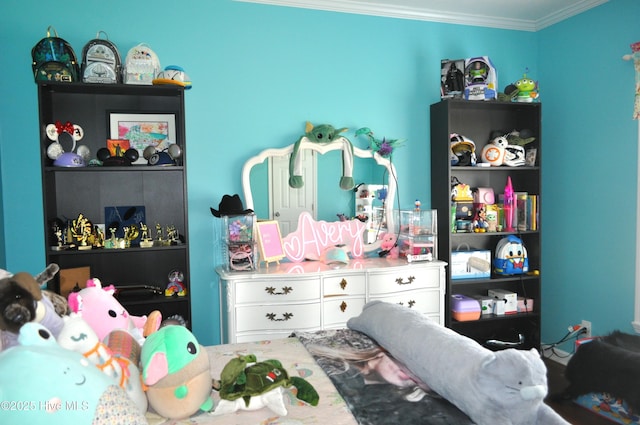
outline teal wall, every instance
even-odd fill
[[[630,324],[634,315],[635,278],[638,135],[638,123],[632,119],[634,78],[634,63],[622,60],[622,56],[632,52],[628,44],[640,40],[640,2],[633,0],[613,0],[603,5],[539,32],[539,63],[544,92],[543,115],[544,155],[542,211],[544,224],[543,243],[544,278],[543,303],[544,312],[542,334],[545,341],[557,341],[566,331],[565,325],[579,323],[583,319],[592,321],[594,334],[602,334],[617,328],[632,332]]]
[[[592,320],[595,332],[619,328],[629,330],[632,312],[635,237],[636,133],[631,117],[633,78],[632,65],[619,59],[639,37],[631,18],[639,15],[640,1],[616,0],[537,33],[504,30],[240,3],[229,0],[190,2],[179,6],[167,0],[148,2],[111,1],[105,10],[103,3],[69,0],[60,8],[43,7],[38,0],[5,0],[0,7],[0,40],[4,49],[0,127],[4,242],[8,270],[37,272],[44,267],[41,184],[36,89],[31,76],[30,51],[50,24],[80,52],[86,42],[104,29],[124,54],[135,44],[146,41],[157,53],[163,65],[183,65],[193,81],[193,89],[186,93],[189,220],[194,331],[202,344],[219,343],[219,298],[215,265],[219,263],[220,239],[219,221],[210,215],[209,206],[217,207],[223,194],[241,193],[240,177],[243,161],[268,147],[280,147],[292,143],[303,133],[305,120],[350,128],[348,135],[361,148],[367,143],[353,138],[353,131],[367,125],[380,136],[408,139],[395,155],[402,208],[411,208],[416,197],[429,205],[429,105],[439,100],[439,59],[489,55],[498,69],[500,88],[519,78],[527,66],[531,77],[541,81],[544,123],[545,157],[543,210],[545,230],[543,341],[553,340],[569,324],[584,318]],[[605,153],[611,153],[616,159],[605,163]]]

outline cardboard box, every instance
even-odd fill
[[[481,312],[482,315],[486,315],[493,314],[494,306],[494,298],[488,296],[484,296],[480,295],[481,296],[475,296],[474,298],[478,300],[480,304]]]
[[[518,312],[532,312],[534,307],[534,300],[531,298],[526,298],[526,307],[525,304],[525,298],[523,297],[517,297],[518,303]]]
[[[451,294],[451,302],[452,316],[455,320],[462,321],[467,321],[478,320],[481,315],[480,303],[475,299],[464,295],[456,294]]]
[[[514,314],[518,312],[517,292],[516,293],[502,289],[488,289],[488,295],[496,300],[494,304],[504,304],[504,314]]]
[[[464,87],[464,69],[465,63],[464,59],[451,60],[447,59],[441,59],[441,99],[454,98],[462,98]]]
[[[491,273],[491,250],[479,250],[469,249],[467,250],[460,250],[452,251],[451,256],[451,262],[450,267],[452,279],[485,278],[489,278]]]
[[[464,70],[465,81],[464,98],[467,100],[488,100],[497,99],[498,88],[497,72],[488,56],[482,56],[465,59],[465,72]]]

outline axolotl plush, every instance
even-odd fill
[[[79,353],[65,349],[59,346],[51,332],[39,323],[29,322],[21,327],[18,339],[19,345],[11,347],[0,353],[0,396],[4,407],[1,414],[3,424],[57,425],[75,424],[80,425],[111,425],[117,423],[125,423],[129,425],[140,425],[147,424],[147,420],[127,395],[111,378],[104,374]]]

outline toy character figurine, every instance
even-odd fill
[[[537,91],[538,87],[538,83],[531,79],[527,77],[526,72],[522,78],[515,82],[515,85],[518,90],[518,93],[515,99],[518,102],[532,102],[539,97]]]
[[[339,134],[347,130],[346,128],[337,129],[330,125],[326,124],[315,126],[307,121],[305,129],[305,134],[296,141],[290,157],[289,166],[289,186],[292,188],[301,188],[304,184],[302,176],[301,163],[299,155],[300,144],[304,140],[311,143],[324,144],[328,144],[332,142],[341,140],[344,144],[343,151],[343,175],[340,181],[340,187],[344,190],[351,190],[355,185],[353,177],[353,146],[350,141]]]
[[[482,233],[487,231],[489,227],[489,224],[486,218],[486,204],[477,204],[475,216],[472,225],[474,232],[478,233]]]
[[[181,296],[185,296],[187,291],[184,282],[184,275],[181,271],[177,270],[173,270],[168,274],[169,282],[165,290],[165,296],[170,297],[174,295]]]

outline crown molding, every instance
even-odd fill
[[[363,0],[236,0],[234,1],[320,10],[356,14],[445,23],[534,32],[607,2],[608,0],[581,0],[570,6],[537,20],[518,19],[492,16],[445,12],[433,9],[418,7],[411,7],[388,3],[379,3],[373,4]]]
[[[581,0],[570,6],[555,12],[536,21],[536,31],[547,27],[598,6],[609,1],[610,0]]]

